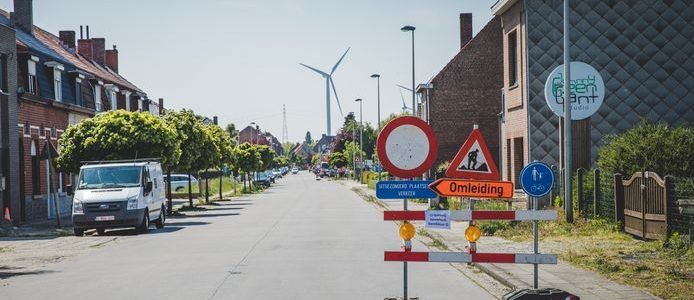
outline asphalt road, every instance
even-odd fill
[[[382,221],[382,214],[347,188],[335,182],[314,180],[313,176],[303,172],[297,175],[289,175],[262,194],[239,198],[201,212],[187,212],[187,216],[168,220],[166,229],[160,230],[151,228],[149,233],[120,239],[114,243],[46,267],[36,274],[11,277],[0,282],[0,299],[313,299],[380,299],[402,295],[402,263],[383,261],[383,250],[397,250],[401,244],[394,223]],[[410,263],[410,297],[418,296],[423,299],[493,299],[489,294],[448,264]],[[129,235],[130,230],[106,233],[110,235]],[[416,249],[424,249],[423,245],[415,243]]]

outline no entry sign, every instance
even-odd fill
[[[384,168],[393,175],[402,178],[412,178],[420,176],[429,168],[433,165],[437,155],[437,141],[432,129],[427,123],[418,118],[410,116],[403,116],[390,121],[381,131],[378,137],[377,146],[378,156]]]

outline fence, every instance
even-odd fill
[[[605,175],[598,169],[587,170],[579,168],[572,177],[572,183],[573,207],[579,217],[590,218],[598,217],[611,220],[614,220],[614,179],[612,175]],[[564,170],[552,165],[552,169],[555,173],[556,183],[550,195],[554,206],[563,206],[563,186],[562,186]],[[561,201],[556,201],[557,197]]]

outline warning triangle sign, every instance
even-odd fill
[[[491,154],[479,129],[473,129],[473,130],[452,161],[449,167],[445,173],[447,177],[456,178],[484,180],[499,180],[499,173],[497,167],[492,158]]]

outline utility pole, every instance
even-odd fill
[[[287,126],[286,109],[286,105],[283,104],[283,121],[282,140],[283,147],[284,145],[284,144],[288,142],[288,130]]]
[[[563,29],[564,33],[563,46],[564,53],[563,57],[564,63],[564,118],[565,164],[564,178],[565,182],[564,195],[565,198],[564,205],[566,217],[568,223],[573,223],[572,190],[572,184],[571,180],[572,174],[572,128],[571,105],[570,82],[570,32],[569,15],[570,9],[569,4],[569,0],[564,0],[563,14],[564,18],[563,23]]]

